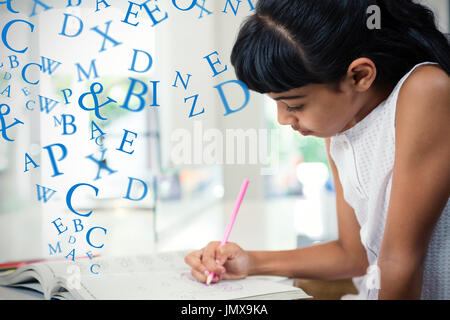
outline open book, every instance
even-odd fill
[[[91,260],[87,259],[42,262],[25,265],[14,271],[0,273],[0,285],[19,288],[25,288],[36,291],[41,292],[44,299],[95,299],[106,300],[110,299],[187,300],[199,300],[258,299],[282,300],[309,298],[301,289],[275,281],[269,277],[250,277],[240,280],[223,280],[215,284],[208,286],[194,279],[190,273],[190,268],[183,260],[188,251],[177,251],[154,254],[123,257],[98,257]],[[89,270],[94,263],[98,265],[93,269],[99,273],[95,275]]]

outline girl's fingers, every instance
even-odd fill
[[[216,260],[216,250],[220,243],[218,242],[210,242],[204,250],[202,258],[202,264],[206,267],[208,271],[214,272],[216,275],[220,275],[222,272],[223,267]]]
[[[206,282],[207,276],[207,274],[203,273],[200,272],[194,269],[192,269],[191,272],[192,276],[197,279],[197,280],[202,282]]]
[[[202,274],[206,274],[206,277],[209,273],[207,269],[202,263],[202,250],[192,252],[185,257],[185,262],[194,270]]]
[[[198,280],[206,283],[209,272],[202,273],[196,270],[192,269],[191,272],[192,275]],[[215,275],[211,282],[212,283],[216,283],[220,281],[222,277]]]

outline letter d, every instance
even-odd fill
[[[139,201],[143,199],[147,195],[148,189],[147,184],[143,181],[139,179],[135,178],[129,177],[129,182],[126,196],[123,198],[128,199],[134,201]],[[144,191],[140,198],[132,198],[130,197],[133,180],[140,182],[143,186],[144,187]]]
[[[134,50],[134,53],[131,67],[130,67],[129,71],[133,71],[139,73],[143,73],[148,71],[152,66],[153,61],[151,55],[145,51],[136,49],[132,49]],[[147,59],[147,66],[141,70],[137,70],[135,69],[136,61],[138,54],[138,53],[142,53],[146,55]]]
[[[250,93],[248,87],[242,82],[238,80],[232,80],[221,83],[213,88],[216,88],[219,92],[219,94],[224,106],[226,110],[225,116],[238,111],[242,110],[248,104],[250,96]],[[245,95],[245,101],[242,106],[237,109],[231,109],[223,91],[222,86],[223,86],[230,83],[235,83],[239,85],[243,90]]]
[[[70,14],[64,13],[64,21],[62,31],[58,34],[68,37],[77,37],[82,32],[83,28],[83,24],[82,20],[78,17]],[[72,20],[69,25],[69,30],[73,32],[74,31],[76,27],[75,26],[76,21],[78,21],[78,30],[72,34],[70,34],[66,33],[66,29],[69,16],[70,17],[72,17],[76,19],[77,20]]]

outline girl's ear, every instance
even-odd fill
[[[377,72],[376,66],[371,59],[365,58],[358,58],[352,62],[348,68],[347,74],[347,78],[350,82],[353,89],[359,92],[363,92],[369,89],[375,80]]]

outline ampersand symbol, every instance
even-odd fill
[[[96,117],[101,120],[106,120],[108,119],[103,117],[100,113],[100,108],[101,108],[112,102],[116,102],[115,100],[109,97],[107,97],[107,101],[104,103],[100,105],[99,104],[98,100],[97,95],[103,92],[103,87],[101,83],[95,82],[90,87],[90,91],[83,93],[79,98],[79,99],[78,103],[81,108],[87,111],[91,111],[94,110]],[[94,102],[94,106],[93,108],[89,108],[85,106],[83,102],[85,97],[89,95],[91,95]]]
[[[0,123],[1,125],[0,130],[3,138],[8,141],[13,141],[15,140],[8,138],[6,130],[9,128],[14,126],[18,124],[24,124],[24,123],[16,118],[14,118],[14,122],[8,126],[6,124],[4,116],[8,115],[10,112],[10,107],[6,104],[1,104],[0,107]],[[7,107],[6,108],[5,112],[2,111],[3,107]]]

